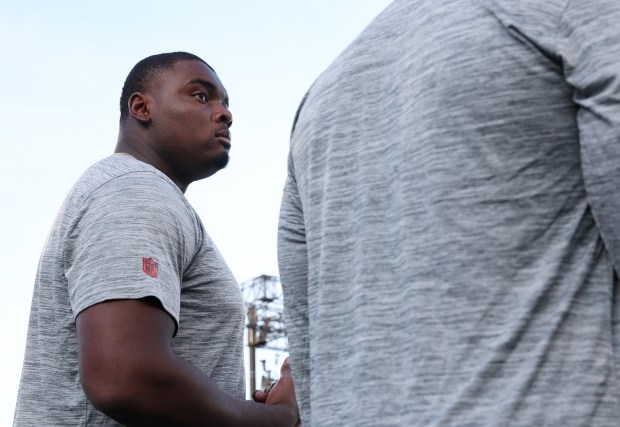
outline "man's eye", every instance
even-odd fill
[[[207,95],[204,93],[199,93],[194,95],[196,98],[203,102],[207,102],[208,100]]]

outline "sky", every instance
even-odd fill
[[[190,185],[186,194],[240,283],[262,274],[277,275],[276,236],[279,204],[286,173],[289,133],[297,106],[311,83],[391,0],[324,0],[132,1],[16,1],[0,0],[0,53],[3,65],[0,69],[0,144],[3,165],[0,169],[0,198],[2,205],[0,228],[0,277],[3,295],[0,304],[4,349],[0,354],[0,425],[11,425],[22,362],[33,284],[40,252],[56,213],[66,193],[88,166],[113,152],[118,132],[118,99],[126,75],[137,61],[152,54],[183,50],[201,56],[214,67],[227,90],[234,119],[230,166],[212,177]]]

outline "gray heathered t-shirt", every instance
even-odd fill
[[[182,193],[171,180],[152,166],[125,155],[117,154],[100,161],[87,170],[69,193],[56,219],[43,251],[36,279],[30,318],[25,356],[13,426],[97,426],[118,424],[94,408],[86,398],[79,381],[75,319],[80,312],[92,305],[111,299],[135,299],[150,296],[158,298],[167,312],[175,319],[178,329],[172,345],[175,354],[200,369],[225,391],[239,398],[245,398],[243,351],[244,303],[237,283],[219,252],[204,229],[199,218]]]
[[[397,0],[378,16],[313,84],[300,108],[291,138],[288,178],[283,197],[279,235],[279,257],[293,373],[304,427],[347,426],[487,426],[619,427],[620,423],[620,32],[620,0]]]

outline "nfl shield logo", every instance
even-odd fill
[[[154,278],[157,277],[158,273],[158,262],[156,262],[153,258],[149,257],[150,258],[142,257],[142,266],[143,272],[150,276]]]

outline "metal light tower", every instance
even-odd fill
[[[288,344],[283,317],[283,305],[281,284],[278,277],[265,275],[261,275],[241,284],[243,295],[248,309],[247,320],[247,338],[249,350],[249,363],[250,391],[256,390],[256,352],[258,348],[272,351],[277,364],[279,356],[288,351]],[[276,379],[271,376],[271,371],[266,369],[266,360],[261,360],[264,374],[261,383],[261,388],[266,387]]]

